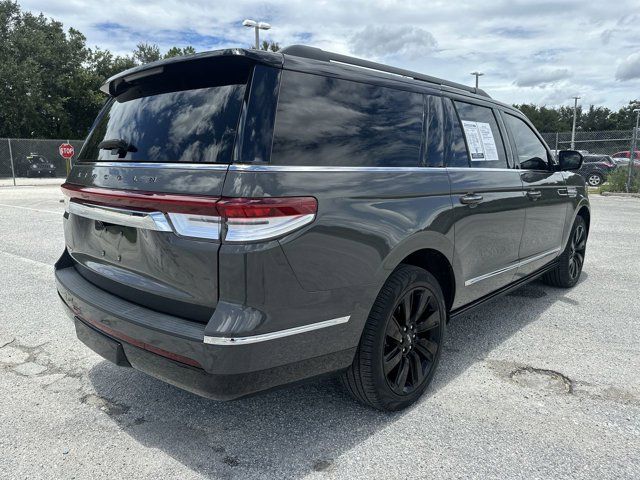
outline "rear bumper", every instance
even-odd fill
[[[256,342],[232,344],[216,344],[204,343],[206,325],[157,312],[131,303],[98,288],[86,280],[71,266],[58,262],[55,273],[58,292],[68,314],[75,322],[78,338],[103,357],[121,366],[131,366],[161,380],[205,397],[221,400],[229,400],[346,368],[353,360],[356,347],[344,348],[339,339],[345,330],[352,327],[346,324],[338,324],[319,329]]]

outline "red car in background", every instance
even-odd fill
[[[611,157],[615,162],[617,166],[628,165],[631,151],[627,150],[628,151],[622,151],[614,153]],[[640,150],[636,150],[634,157],[634,166],[640,166]]]

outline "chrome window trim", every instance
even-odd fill
[[[465,286],[469,286],[492,277],[502,274],[533,262],[561,251],[561,247],[559,247],[543,253],[532,256],[517,262],[513,264],[483,275],[469,279],[465,281]]]
[[[253,172],[366,172],[421,172],[438,167],[369,167],[347,166],[309,166],[263,165],[241,164],[234,164],[229,166],[229,171],[237,171],[242,172],[246,171]]]
[[[345,316],[337,318],[310,324],[298,327],[291,328],[268,333],[242,337],[230,337],[204,336],[204,343],[214,345],[224,345],[228,346],[237,345],[243,345],[268,341],[298,334],[312,331],[341,324],[349,322],[350,316]]]
[[[430,167],[426,166],[410,167],[384,167],[362,166],[322,166],[268,165],[240,164],[233,164],[229,166],[229,171],[246,172],[362,172],[383,173],[396,172],[401,173],[408,172],[412,173],[417,172],[425,173],[431,171],[491,171],[516,172],[520,173],[523,170],[512,168],[485,168],[463,167]]]
[[[162,163],[140,162],[124,162],[94,161],[92,162],[78,162],[74,164],[79,167],[86,166],[96,167],[94,166],[109,167],[138,168],[171,169],[202,170],[227,171],[229,164],[208,164],[178,163]]]
[[[72,201],[67,204],[67,211],[71,214],[85,218],[125,226],[157,231],[172,232],[173,230],[171,226],[162,212],[143,212],[131,210],[125,210],[116,208],[75,202]]]

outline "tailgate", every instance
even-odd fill
[[[217,303],[218,243],[216,217],[207,214],[208,205],[213,205],[221,192],[227,169],[226,165],[201,166],[197,168],[156,168],[152,166],[75,165],[68,182],[63,187],[67,200],[64,225],[67,248],[80,274],[95,285],[127,300],[155,310],[207,323]],[[145,190],[131,190],[131,183],[143,182]],[[173,186],[179,186],[180,194],[170,193]],[[127,190],[112,188],[119,185],[127,185]],[[82,180],[92,179],[83,185]]]

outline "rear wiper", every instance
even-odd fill
[[[137,152],[137,148],[132,144],[122,139],[109,139],[101,142],[98,146],[101,150],[111,150],[112,155],[117,153],[119,158],[124,158],[128,152]]]

